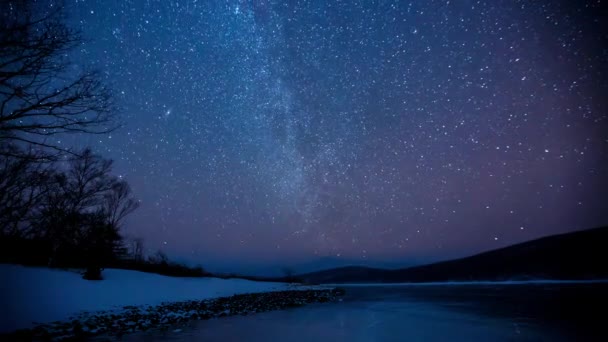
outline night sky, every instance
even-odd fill
[[[115,160],[115,173],[128,180],[142,205],[127,221],[125,235],[143,237],[148,251],[164,250],[170,257],[210,267],[234,269],[239,265],[286,265],[328,257],[365,262],[374,261],[416,263],[467,255],[543,236],[608,224],[608,32],[599,1],[313,1],[248,0],[70,1],[66,3],[69,25],[82,31],[87,40],[74,54],[75,68],[90,66],[100,71],[115,93],[123,127],[109,136],[91,136],[62,140],[64,144],[92,145],[97,152]]]

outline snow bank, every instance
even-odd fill
[[[45,268],[26,267],[18,265],[0,264],[0,332],[8,332],[19,329],[32,327],[37,323],[44,323],[67,320],[84,311],[99,311],[117,309],[125,306],[156,305],[166,302],[207,299],[245,293],[269,292],[293,289],[289,284],[250,281],[237,279],[199,278],[177,278],[135,271],[107,269],[103,272],[104,281],[84,281],[79,273]]]

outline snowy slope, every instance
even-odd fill
[[[32,327],[34,322],[43,323],[68,319],[81,311],[95,311],[116,309],[129,305],[155,305],[165,302],[169,302],[212,298],[244,293],[265,292],[290,289],[290,284],[258,282],[236,279],[200,278],[177,278],[135,271],[107,269],[103,272],[104,281],[85,281],[78,273],[52,269],[27,267],[16,265],[0,264],[0,332]]]

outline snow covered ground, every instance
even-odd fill
[[[0,264],[0,332],[8,332],[19,329],[32,327],[37,323],[44,323],[67,320],[79,313],[118,309],[125,306],[156,305],[166,302],[207,299],[237,294],[276,291],[294,289],[293,285],[280,283],[258,282],[236,279],[200,278],[178,278],[127,270],[107,269],[103,272],[104,281],[84,281],[79,273],[45,268],[26,267],[18,265]]]

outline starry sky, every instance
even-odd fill
[[[383,261],[410,264],[463,256],[543,236],[608,224],[608,100],[608,32],[599,1],[515,1],[509,0],[401,1],[158,0],[69,1],[65,3],[69,25],[82,31],[87,40],[72,55],[76,67],[96,67],[114,91],[123,127],[108,136],[79,137],[64,144],[88,145],[115,162],[115,172],[129,181],[142,206],[129,218],[124,234],[143,237],[149,252],[161,249],[172,257],[214,268],[242,265],[283,265],[330,257],[360,262]]]

